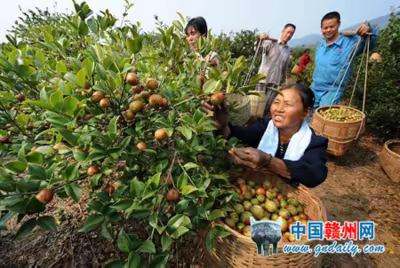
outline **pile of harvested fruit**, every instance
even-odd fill
[[[347,107],[342,106],[338,108],[336,107],[332,107],[327,109],[321,110],[319,112],[322,116],[324,118],[328,120],[338,121],[343,122],[353,122],[358,121],[362,119],[362,113],[354,110]]]
[[[282,239],[286,242],[291,242],[295,241],[295,237],[289,233],[290,225],[298,221],[305,225],[309,217],[305,214],[304,205],[294,198],[290,198],[282,194],[278,188],[274,187],[269,180],[265,180],[262,185],[258,185],[253,181],[246,181],[240,177],[235,183],[236,187],[232,190],[239,195],[238,201],[231,201],[234,211],[228,213],[224,221],[230,227],[249,237],[251,236],[250,219],[251,215],[256,220],[270,220],[277,221],[281,216],[282,220],[282,228],[281,230],[283,234]]]

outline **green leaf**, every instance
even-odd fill
[[[54,41],[53,36],[49,33],[45,31],[44,32],[44,39],[46,43],[52,43],[50,42]]]
[[[178,215],[173,216],[168,222],[167,226],[169,230],[173,231],[177,229],[182,223],[184,219],[184,215],[180,214],[176,214]]]
[[[92,75],[94,67],[93,60],[92,62],[91,58],[87,58],[82,62],[84,63],[82,63],[86,73],[87,77],[92,77]]]
[[[162,251],[166,251],[169,250],[170,247],[173,241],[170,236],[165,233],[164,233],[161,238]]]
[[[108,240],[112,240],[113,239],[109,230],[106,223],[104,222],[103,222],[101,230],[101,233],[102,237],[103,237]]]
[[[20,239],[24,238],[27,235],[33,230],[36,225],[36,219],[32,218],[24,223],[19,229],[16,234],[15,239]]]
[[[45,61],[44,54],[39,50],[37,50],[35,56],[35,64],[40,67],[45,63]]]
[[[11,161],[5,164],[4,163],[4,167],[8,169],[17,173],[21,173],[24,172],[27,166],[27,164],[23,162],[19,161]]]
[[[95,214],[93,215],[89,215],[82,227],[77,231],[82,232],[88,232],[93,230],[99,227],[104,220],[104,216],[99,214]]]
[[[82,162],[86,161],[86,159],[88,155],[88,153],[84,152],[74,152],[73,157],[74,155],[74,159],[80,162]]]
[[[208,94],[216,92],[221,91],[222,87],[222,85],[221,81],[217,81],[213,79],[209,79],[203,86],[203,89],[204,93]]]
[[[86,79],[85,76],[85,70],[83,67],[76,75],[76,81],[79,87],[84,88]]]
[[[56,223],[54,217],[50,216],[42,216],[37,220],[37,224],[44,230],[48,231],[53,232],[57,231],[57,228]]]
[[[55,108],[58,110],[60,110],[62,109],[63,99],[63,94],[61,90],[59,90],[50,95],[50,104]]]
[[[86,161],[94,161],[99,160],[105,157],[105,154],[101,152],[99,152],[93,151],[95,152],[91,152],[86,159]]]
[[[25,145],[21,146],[21,147],[18,153],[18,160],[25,163],[28,161],[26,161],[25,150]]]
[[[189,204],[189,201],[184,199],[185,200],[181,200],[176,206],[176,209],[175,209],[177,213],[181,213],[185,212],[185,211],[187,208]]]
[[[171,234],[171,237],[175,239],[176,239],[183,235],[189,231],[189,229],[183,226],[180,226],[176,231]]]
[[[67,167],[65,171],[66,177],[68,181],[75,179],[77,177],[80,165],[80,163],[76,163],[76,164],[71,165]]]
[[[43,154],[42,154],[38,152],[30,152],[26,157],[27,162],[32,163],[38,164],[40,165],[44,162],[44,158]]]
[[[141,264],[141,258],[139,254],[135,252],[131,252],[129,255],[128,260],[128,267],[126,268],[138,268],[142,267]]]
[[[30,163],[28,168],[30,173],[31,174],[35,176],[37,178],[41,180],[45,180],[47,178],[45,169],[41,166],[37,164],[31,163]]]
[[[187,185],[183,187],[182,192],[183,195],[188,195],[198,190],[197,188],[191,185]]]
[[[152,176],[150,180],[151,180],[151,182],[155,185],[153,186],[158,187],[160,183],[161,172],[156,173],[154,176]]]
[[[141,197],[143,193],[144,187],[144,183],[138,180],[136,176],[131,182],[130,190],[132,194],[133,194],[137,197]]]
[[[67,114],[72,115],[73,115],[75,111],[78,107],[78,101],[75,97],[69,96],[64,99],[64,110]]]
[[[123,231],[125,230],[121,229],[118,235],[118,239],[117,242],[118,247],[121,251],[125,253],[129,253],[131,249],[132,245],[129,236]]]
[[[192,131],[188,128],[184,126],[180,126],[176,128],[178,129],[176,130],[179,130],[184,136],[187,140],[190,140],[192,137]]]
[[[58,75],[62,76],[63,74],[67,72],[67,69],[65,65],[62,61],[58,61],[56,66],[56,70],[58,74]]]
[[[90,30],[95,34],[98,35],[99,33],[99,27],[97,21],[94,16],[92,17],[91,18],[87,20],[87,25]]]
[[[225,217],[225,216],[222,210],[218,209],[214,209],[216,210],[213,210],[210,214],[208,218],[211,221],[213,221],[219,218],[224,217]]]
[[[116,209],[117,210],[126,210],[130,207],[132,206],[133,202],[133,200],[129,199],[123,199],[116,202],[116,203],[109,207]]]
[[[189,162],[185,164],[184,167],[187,171],[188,170],[193,168],[197,168],[200,167],[196,164],[192,162]]]
[[[108,132],[111,133],[116,134],[117,132],[117,121],[119,117],[120,116],[115,116],[115,118],[114,116],[112,120],[111,118],[109,125],[108,126]]]
[[[80,186],[76,184],[66,184],[64,188],[68,196],[69,196],[76,201],[79,201],[82,191],[81,186]]]
[[[150,215],[149,218],[149,224],[151,227],[156,228],[156,227],[158,224],[158,215],[155,213],[154,213]]]
[[[139,251],[145,253],[156,253],[156,251],[154,243],[150,240],[146,240],[146,242],[145,240],[139,248]]]
[[[82,20],[79,25],[79,35],[82,37],[86,37],[84,36],[88,35],[89,31],[89,29],[85,22],[85,21]]]
[[[206,247],[209,252],[212,252],[212,249],[215,248],[216,240],[216,233],[217,233],[216,229],[210,229],[207,234],[206,237]]]
[[[178,178],[177,183],[177,185],[178,189],[182,190],[184,186],[186,186],[188,182],[188,177],[186,173],[184,172],[182,172]]]
[[[77,146],[78,144],[79,137],[73,134],[70,131],[62,129],[57,129],[57,130],[63,137],[67,142],[73,146]]]
[[[231,235],[232,233],[224,228],[225,227],[219,226],[217,226],[215,227],[217,234],[218,237],[222,237],[223,238]]]

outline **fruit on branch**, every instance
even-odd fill
[[[154,135],[156,139],[156,140],[160,141],[164,140],[167,136],[166,130],[163,128],[161,129],[156,130]]]
[[[145,143],[143,142],[139,142],[137,145],[137,147],[140,152],[144,152],[145,151],[147,147]]]
[[[161,95],[157,94],[154,94],[149,97],[149,105],[152,107],[161,106],[163,103],[163,99]]]
[[[167,194],[166,199],[169,201],[176,201],[178,200],[180,196],[179,192],[175,189],[170,189]]]
[[[54,194],[52,190],[48,188],[44,188],[36,195],[36,199],[41,202],[45,204],[49,203],[52,199]]]
[[[168,105],[168,99],[167,98],[163,98],[162,101],[162,106],[167,107]]]
[[[99,171],[97,166],[90,166],[87,171],[87,175],[90,176],[92,176],[98,173],[98,171]]]
[[[225,97],[223,93],[221,92],[216,92],[218,93],[214,93],[211,97],[211,104],[215,105],[219,105],[220,104],[224,101]]]
[[[88,90],[91,88],[91,84],[87,81],[86,80],[84,87],[87,91]]]
[[[100,101],[100,107],[106,109],[104,108],[109,108],[111,105],[111,103],[109,99],[107,98],[102,98]]]
[[[135,115],[132,111],[128,110],[126,111],[125,112],[125,118],[128,120],[133,120],[135,117]]]
[[[139,100],[136,100],[131,103],[130,102],[129,109],[132,113],[137,113],[143,110],[144,108],[144,104],[143,102]]]
[[[58,143],[55,145],[53,147],[54,150],[59,150],[64,147],[65,147],[67,146],[63,143],[62,142]]]
[[[140,94],[138,93],[142,92],[143,88],[139,85],[135,86],[132,86],[131,90],[133,93]]]
[[[0,136],[0,144],[4,144],[9,142],[9,137],[5,136]]]
[[[108,184],[103,188],[103,192],[109,194],[113,194],[115,190],[114,186],[109,184]]]
[[[105,97],[104,93],[100,91],[96,91],[96,93],[95,91],[91,97],[92,102],[98,103],[96,102],[98,102]]]
[[[16,99],[20,102],[23,102],[25,100],[25,96],[21,93],[21,94],[16,95]]]
[[[138,74],[134,73],[128,73],[127,77],[126,75],[126,80],[130,85],[134,86],[139,84],[139,78]]]
[[[158,88],[158,84],[157,80],[153,79],[154,78],[149,78],[147,81],[146,85],[147,87],[148,88],[153,90]]]

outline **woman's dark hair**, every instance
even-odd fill
[[[330,13],[325,14],[321,20],[321,27],[323,22],[323,21],[336,18],[339,24],[340,22],[340,14],[338,12],[334,11],[332,12],[328,12]]]
[[[188,34],[188,31],[190,26],[192,27],[202,35],[203,35],[207,36],[208,30],[206,21],[203,17],[199,16],[200,17],[196,17],[189,20],[187,24],[185,29],[185,33]]]
[[[299,83],[292,83],[294,84],[290,84],[283,86],[282,90],[289,89],[296,89],[298,92],[300,96],[304,109],[305,110],[309,109],[307,108],[312,108],[314,105],[315,100],[315,96],[313,92],[310,88]]]

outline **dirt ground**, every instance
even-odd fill
[[[372,136],[364,135],[358,145],[354,146],[345,156],[337,157],[330,156],[328,164],[329,172],[327,180],[321,185],[313,190],[322,200],[326,208],[329,220],[335,220],[340,222],[349,221],[373,220],[376,224],[375,228],[376,240],[371,242],[377,245],[385,245],[386,251],[382,254],[358,254],[353,258],[348,254],[324,255],[323,267],[381,267],[385,268],[400,267],[400,220],[400,199],[398,193],[400,185],[391,182],[380,166],[379,156],[382,146],[378,144]],[[107,259],[122,257],[114,241],[106,241],[94,232],[86,234],[76,232],[81,222],[85,217],[85,212],[86,197],[84,196],[78,205],[69,201],[57,200],[53,202],[52,212],[62,221],[56,233],[47,233],[37,230],[21,242],[12,240],[12,232],[18,227],[16,223],[11,223],[11,231],[1,231],[0,240],[0,267],[101,267]],[[202,267],[202,256],[199,237],[189,237],[180,248],[180,252],[176,253],[172,267],[182,267],[183,262],[187,263],[186,267]],[[55,208],[64,208],[64,216],[60,217]],[[140,234],[140,226],[132,225],[132,231],[137,230]]]

